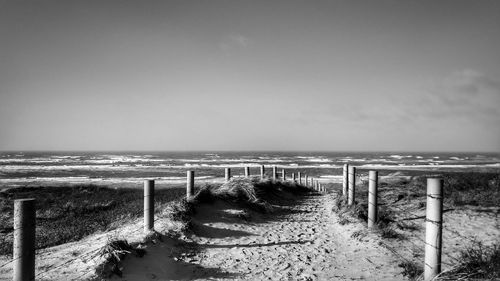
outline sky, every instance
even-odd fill
[[[0,150],[231,150],[390,151],[500,151],[500,1],[471,0],[429,1],[285,0],[248,1],[234,0],[164,0],[108,1],[78,0],[10,1],[0,0]]]

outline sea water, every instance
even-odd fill
[[[154,179],[160,184],[183,184],[186,178],[186,171],[194,170],[197,183],[221,182],[224,176],[224,168],[230,167],[234,176],[244,175],[243,167],[249,166],[251,174],[260,176],[260,165],[265,165],[269,176],[272,166],[277,166],[279,170],[286,169],[288,174],[299,172],[328,181],[337,182],[341,181],[342,167],[346,162],[357,167],[362,171],[368,169],[395,170],[464,171],[463,170],[500,172],[500,153],[409,153],[337,152],[101,152],[0,152],[0,189],[21,186],[51,186],[93,184],[117,187],[140,187],[144,179]]]

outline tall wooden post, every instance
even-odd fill
[[[292,173],[291,175],[293,183],[294,182],[296,181],[296,177],[295,173]]]
[[[194,171],[187,171],[187,178],[186,195],[187,199],[188,199],[194,196]]]
[[[230,180],[231,176],[231,169],[229,168],[225,168],[225,180],[226,182]]]
[[[16,281],[34,280],[35,274],[35,227],[36,222],[35,199],[31,198],[27,199],[20,199],[14,200],[14,230],[13,253],[13,280]]]
[[[250,168],[249,167],[245,167],[245,177],[248,177],[246,178],[250,177]]]
[[[348,181],[348,205],[353,205],[355,201],[355,190],[356,172],[356,168],[352,166],[349,166]]]
[[[301,172],[298,172],[298,184],[301,185],[302,185],[302,177]]]
[[[304,186],[309,187],[308,185],[309,185],[308,177],[307,173],[304,177]]]
[[[273,181],[276,182],[277,180],[277,167],[275,166],[272,167]]]
[[[427,178],[427,192],[426,217],[425,228],[426,228],[425,245],[424,280],[431,280],[441,272],[442,233],[442,221],[443,199],[443,180],[440,178]]]
[[[151,230],[154,230],[154,180],[145,180],[144,183],[144,231],[147,232]]]
[[[263,180],[265,176],[265,166],[263,165],[262,164],[260,168],[261,180]]]
[[[348,182],[348,170],[349,166],[348,164],[344,164],[343,169],[343,185],[342,194],[344,197],[347,196]]]
[[[376,224],[378,216],[378,201],[377,203],[378,197],[378,172],[376,171],[369,171],[369,181],[368,208],[368,228],[373,228]]]
[[[282,169],[282,181],[286,181],[286,174],[285,169]]]

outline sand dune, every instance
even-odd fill
[[[198,206],[193,222],[193,234],[188,238],[192,243],[174,245],[173,240],[149,246],[147,255],[142,258],[130,257],[123,262],[123,278],[114,277],[113,280],[175,280],[190,279],[211,280],[226,279],[249,280],[352,280],[358,279],[381,280],[402,280],[395,256],[377,244],[375,236],[365,236],[361,242],[350,237],[356,230],[356,225],[342,226],[337,223],[338,218],[332,211],[333,195],[307,195],[298,205],[282,206],[279,211],[270,215],[263,215],[228,203],[220,202]]]

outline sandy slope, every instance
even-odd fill
[[[298,205],[284,206],[276,213],[266,216],[221,202],[214,204],[200,206],[194,219],[194,234],[190,238],[194,243],[188,246],[168,240],[149,247],[147,255],[142,258],[128,257],[124,262],[123,278],[113,277],[113,279],[130,280],[228,279],[249,280],[352,280],[356,279],[379,280],[402,280],[401,271],[397,266],[398,262],[394,256],[384,248],[378,246],[377,238],[371,234],[364,236],[362,241],[350,237],[362,226],[354,224],[339,226],[336,214],[332,213],[333,195],[324,195],[308,196]]]

